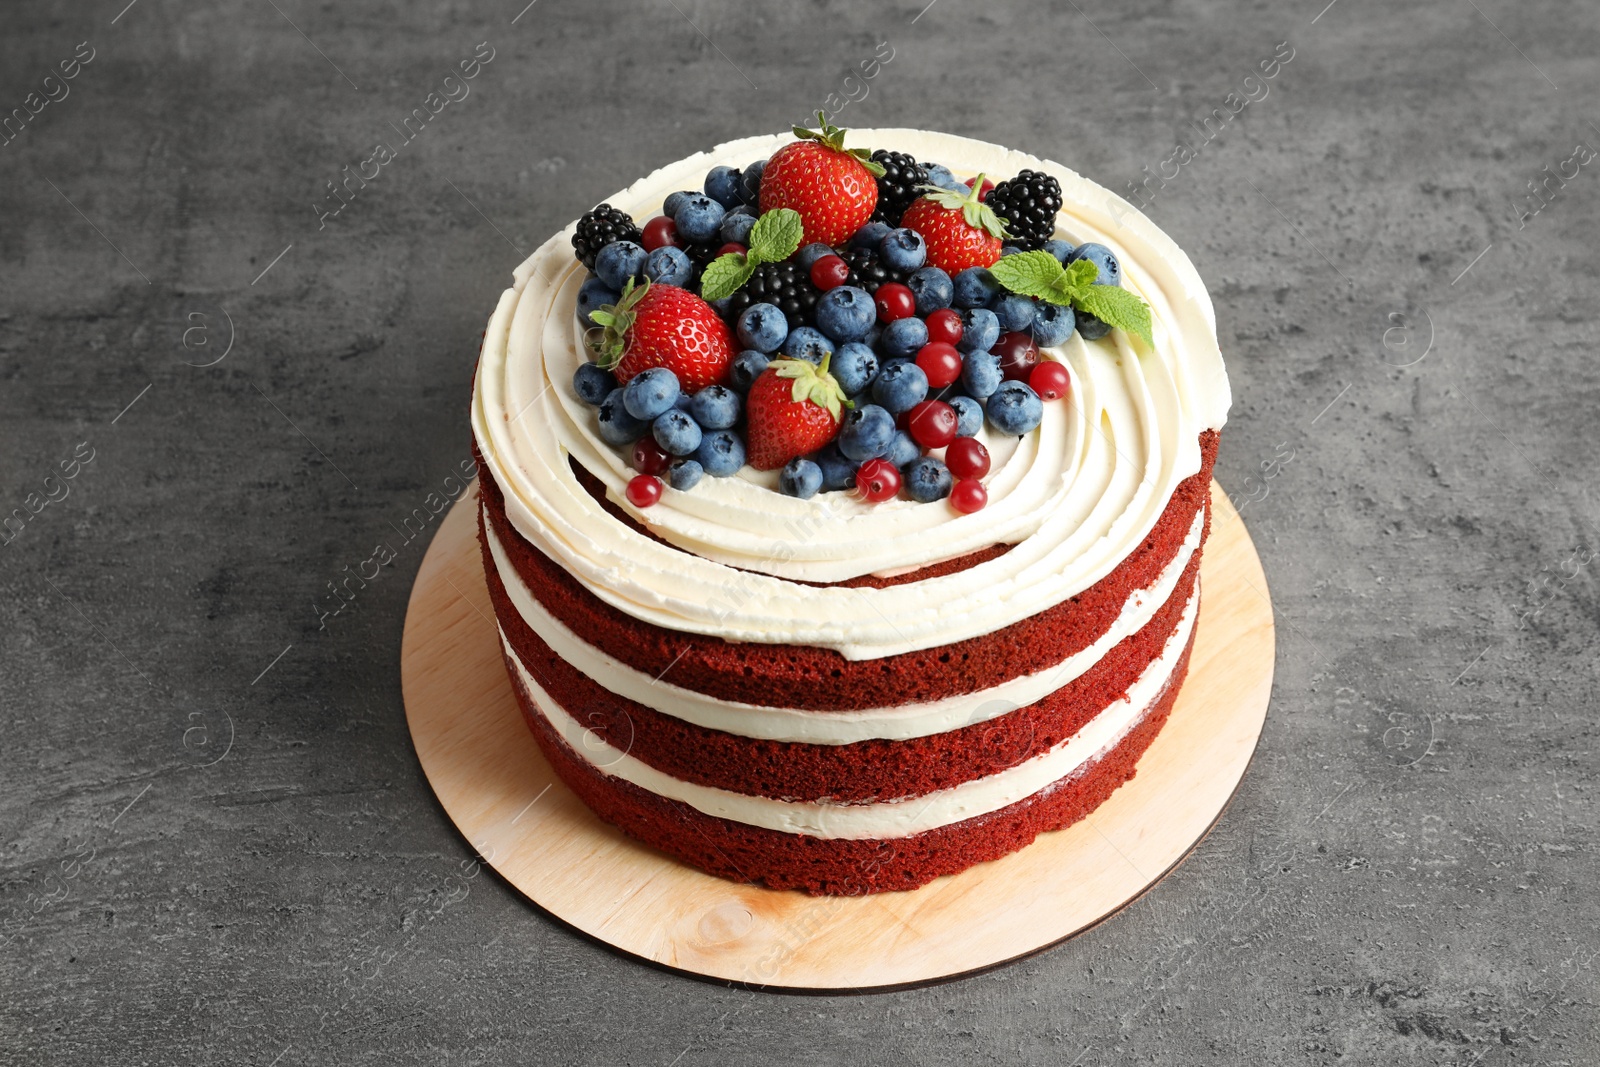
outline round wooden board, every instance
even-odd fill
[[[522,719],[501,655],[476,541],[476,483],[448,514],[423,561],[410,600],[402,647],[402,680],[409,727],[423,769],[449,817],[485,859],[533,902],[586,935],[647,961],[702,976],[750,985],[820,991],[878,990],[954,978],[1022,957],[1071,937],[1130,903],[1177,865],[1221,816],[1250,761],[1265,718],[1274,666],[1274,620],[1261,563],[1237,512],[1213,482],[1213,527],[1201,562],[1202,601],[1188,678],[1167,724],[1138,764],[1137,774],[1086,820],[1044,836],[1022,851],[908,892],[827,899],[737,884],[708,875],[633,841],[599,820],[554,776]]]

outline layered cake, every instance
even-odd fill
[[[506,666],[528,725],[555,773],[602,819],[649,846],[719,877],[823,895],[905,890],[1005,855],[1087,816],[1129,778],[1166,721],[1185,677],[1200,603],[1199,566],[1209,526],[1209,480],[1230,398],[1207,291],[1186,255],[1139,211],[1064,166],[971,139],[906,129],[843,131],[823,128],[736,141],[660,169],[584,215],[520,265],[487,326],[475,382],[471,419],[480,469],[480,544]]]

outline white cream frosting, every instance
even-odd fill
[[[563,710],[528,672],[502,633],[503,646],[528,694],[572,751],[605,775],[620,778],[654,794],[684,803],[705,814],[781,832],[830,839],[886,840],[907,837],[1005,808],[1073,775],[1114,746],[1138,724],[1160,696],[1177,667],[1194,625],[1199,590],[1187,602],[1177,630],[1127,693],[1074,735],[1046,752],[997,773],[920,796],[866,803],[801,802],[749,795],[677,779],[618,749]]]
[[[696,725],[739,736],[776,741],[839,745],[872,739],[903,740],[937,734],[983,722],[1042,699],[1085,673],[1111,648],[1146,625],[1172,595],[1203,534],[1204,514],[1198,513],[1180,550],[1151,585],[1133,593],[1107,631],[1090,645],[1052,667],[980,691],[929,702],[854,710],[823,711],[769,706],[724,700],[651,677],[584,640],[540,604],[510,561],[485,512],[485,531],[490,553],[509,599],[528,626],[560,657],[598,685],[619,696]]]
[[[570,253],[571,225],[521,264],[488,325],[474,393],[472,424],[488,472],[502,489],[511,526],[602,600],[632,617],[664,627],[739,641],[828,647],[855,661],[939,646],[995,631],[1078,594],[1106,575],[1147,537],[1179,483],[1200,469],[1199,432],[1222,426],[1231,400],[1209,299],[1194,266],[1165,234],[1125,202],[1062,166],[973,140],[913,130],[854,130],[851,143],[906,151],[964,174],[1011,175],[1026,167],[1051,173],[1062,183],[1064,204],[1057,232],[1075,242],[1097,241],[1111,247],[1123,265],[1125,286],[1151,304],[1154,347],[1118,331],[1089,344],[1076,335],[1052,354],[1067,365],[1073,382],[1069,403],[1047,403],[1041,428],[1011,443],[985,434],[995,461],[985,481],[990,504],[973,515],[959,515],[942,502],[868,504],[834,492],[803,501],[772,492],[770,474],[704,480],[691,492],[666,491],[654,507],[636,510],[624,497],[629,457],[599,440],[593,413],[571,389],[572,372],[583,356],[574,298],[584,273]],[[734,142],[665,167],[608,200],[641,220],[676,189],[697,187],[710,165],[754,163],[793,138],[781,135]],[[951,575],[879,589],[808,585],[910,569],[982,549],[998,541],[1016,546],[1000,557]],[[604,483],[609,498],[668,543],[663,545],[618,523],[586,492],[568,466],[569,454]]]

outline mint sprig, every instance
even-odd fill
[[[1111,326],[1139,336],[1148,346],[1153,344],[1151,315],[1148,305],[1136,295],[1115,285],[1097,285],[1098,267],[1090,261],[1080,260],[1064,267],[1049,252],[1030,251],[1002,257],[988,269],[996,280],[1011,292],[1070,307],[1099,319]]]
[[[803,239],[803,223],[798,212],[787,208],[778,208],[760,215],[750,232],[748,253],[727,253],[708,264],[703,273],[701,283],[701,297],[708,301],[719,300],[731,295],[747,282],[760,264],[782,262],[794,254]]]

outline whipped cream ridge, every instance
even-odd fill
[[[640,510],[625,501],[629,457],[600,440],[593,413],[571,390],[572,373],[584,355],[574,296],[586,273],[570,254],[574,222],[522,263],[487,326],[474,392],[472,420],[479,451],[505,498],[507,517],[517,532],[605,602],[633,617],[663,627],[736,641],[828,647],[856,661],[940,646],[993,632],[1078,594],[1106,575],[1148,536],[1179,482],[1200,470],[1199,433],[1222,427],[1231,400],[1209,299],[1191,261],[1154,224],[1108,191],[1061,166],[979,141],[913,130],[858,130],[850,143],[898,150],[945,164],[964,178],[980,171],[1002,178],[1029,167],[1058,177],[1065,201],[1056,232],[1073,243],[1100,241],[1119,255],[1126,287],[1151,305],[1154,347],[1118,331],[1092,343],[1076,335],[1050,353],[1066,364],[1073,382],[1069,401],[1047,403],[1041,428],[1017,440],[982,434],[993,455],[985,509],[961,516],[943,501],[869,504],[835,492],[801,500],[772,491],[773,476],[747,469],[737,478],[705,478],[692,492],[665,490],[659,504]],[[642,222],[676,189],[697,187],[713,164],[748,165],[794,139],[784,135],[743,139],[665,167],[607,200]],[[1011,551],[958,573],[879,589],[818,586],[867,574],[900,573],[997,544],[1013,545]],[[569,467],[568,456],[603,482],[609,499],[667,543],[659,543],[616,521],[588,494]]]

